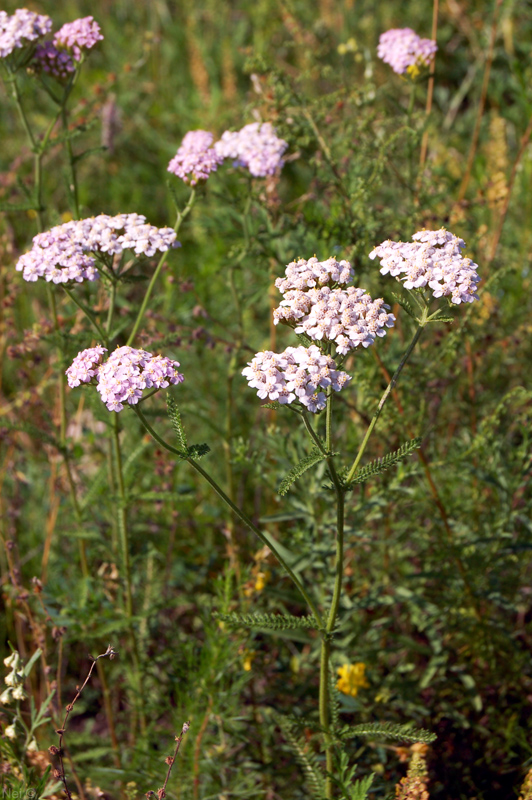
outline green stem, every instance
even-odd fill
[[[66,98],[62,105],[60,114],[62,118],[64,133],[66,140],[66,148],[70,175],[69,188],[73,203],[75,219],[80,219],[79,198],[78,185],[75,164],[75,158],[73,152],[72,144],[68,129],[68,114],[66,106]]]
[[[127,500],[124,481],[121,448],[119,440],[119,424],[118,413],[113,414],[112,434],[114,451],[114,464],[115,482],[118,489],[119,498],[118,507],[118,528],[124,578],[125,610],[129,619],[131,619],[133,612],[132,592],[127,519]]]
[[[259,529],[252,521],[243,510],[238,507],[225,493],[212,477],[194,460],[189,457],[185,459],[209,484],[223,501],[244,524],[253,531],[264,544],[268,546],[279,562],[283,567],[305,600],[320,626],[324,623],[315,603],[305,589],[301,582],[280,552],[276,541],[267,533]],[[152,428],[137,405],[132,407],[146,430],[161,446],[170,452],[183,458],[183,453],[170,445],[158,435],[156,431]]]
[[[385,403],[388,397],[394,388],[401,372],[413,351],[429,319],[427,312],[427,308],[424,308],[421,319],[417,321],[419,323],[413,338],[383,394],[376,411],[369,425],[356,457],[350,469],[345,482],[349,483],[352,479],[358,467],[363,455],[369,439],[375,427]]]
[[[171,249],[167,249],[162,255],[151,279],[130,335],[125,346],[131,346],[135,338],[143,318],[156,282],[163,266],[167,259]],[[190,212],[194,204],[196,196],[195,189],[192,189],[189,199],[182,213],[178,211],[177,218],[174,230],[177,234],[183,221]]]
[[[68,481],[71,500],[74,510],[79,534],[83,534],[82,514],[77,497],[76,488],[72,472],[69,455],[66,442],[66,379],[63,369],[61,369],[58,378],[60,413],[60,445]],[[48,298],[54,325],[54,329],[57,336],[59,331],[59,325],[55,295],[52,287],[48,284]],[[79,550],[80,562],[82,573],[85,579],[89,577],[89,570],[86,549],[86,543],[83,539],[79,539]],[[61,363],[62,352],[58,346],[59,359]]]

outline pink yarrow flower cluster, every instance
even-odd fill
[[[21,48],[47,34],[52,28],[52,19],[45,15],[41,15],[23,8],[16,10],[14,14],[10,16],[4,11],[0,11],[0,58],[7,58],[16,48]]]
[[[126,249],[132,249],[136,255],[152,256],[158,251],[163,252],[178,245],[175,231],[170,228],[160,228],[147,224],[144,216],[136,214],[120,214],[115,216],[101,215],[86,219],[64,223],[34,237],[32,249],[18,260],[16,267],[26,281],[35,281],[42,276],[46,281],[58,284],[72,281],[81,282],[85,280],[94,281],[99,277],[95,256],[88,253],[119,255]]]
[[[381,265],[381,273],[391,275],[402,281],[405,289],[416,289],[428,286],[432,289],[434,298],[449,297],[452,304],[469,303],[479,298],[476,289],[481,277],[477,273],[478,265],[470,259],[462,256],[461,252],[465,246],[465,241],[442,228],[437,231],[423,230],[412,235],[413,242],[409,243],[386,241],[377,246],[369,255],[370,259],[379,258]]]
[[[377,51],[378,57],[391,66],[396,73],[402,74],[411,68],[428,65],[434,57],[437,50],[437,45],[435,41],[419,37],[411,28],[403,28],[399,29],[391,29],[380,35]]]
[[[194,186],[201,180],[206,180],[211,172],[216,171],[218,167],[223,161],[223,157],[211,146],[214,138],[212,133],[202,130],[195,130],[187,133],[184,138],[180,147],[168,166],[168,171],[181,178],[184,182]]]
[[[124,404],[135,405],[141,400],[143,390],[153,388],[159,389],[183,382],[185,377],[178,372],[179,363],[161,355],[154,356],[149,352],[125,346],[118,348],[102,364],[103,354],[108,351],[100,345],[80,352],[66,371],[69,386],[76,387],[83,383],[89,383],[96,378],[98,391],[108,410],[118,412],[124,408]]]
[[[285,279],[277,279],[276,285],[284,295],[279,307],[273,311],[274,324],[284,322],[293,327],[296,333],[303,333],[315,340],[335,343],[337,353],[344,355],[359,346],[368,347],[379,337],[385,336],[387,328],[393,327],[395,318],[382,298],[374,301],[363,289],[345,285],[355,276],[350,263],[346,261],[338,262],[333,258],[321,263],[314,258],[307,262],[302,259],[287,266]]]
[[[55,34],[52,42],[47,42],[37,47],[34,58],[34,66],[61,80],[66,79],[75,69],[75,62],[81,61],[82,53],[91,49],[96,43],[104,38],[101,34],[99,24],[93,20],[93,16],[75,20],[62,26]]]
[[[278,354],[270,351],[258,352],[242,373],[247,379],[250,387],[256,389],[259,398],[286,404],[298,401],[309,411],[314,413],[326,407],[326,394],[318,389],[330,387],[335,391],[339,391],[352,379],[347,373],[337,370],[334,360],[329,356],[322,354],[317,346],[312,345],[307,348],[303,346],[286,348],[285,352]]]
[[[80,18],[64,25],[58,30],[54,36],[53,43],[57,48],[62,48],[70,50],[75,60],[80,62],[83,51],[92,49],[96,43],[104,38],[102,34],[99,26],[92,16],[89,16],[84,18]]]
[[[234,159],[234,165],[246,167],[254,177],[263,177],[275,174],[284,164],[282,156],[288,146],[287,142],[277,137],[274,127],[267,123],[252,123],[245,126],[239,131],[235,132],[226,131],[214,146],[215,150],[221,157]]]

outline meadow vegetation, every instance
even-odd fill
[[[161,788],[172,765],[163,796],[180,800],[251,798],[506,800],[530,798],[532,673],[531,477],[532,241],[532,14],[529,6],[507,0],[435,3],[352,0],[115,1],[43,0],[30,9],[53,17],[54,27],[93,14],[104,37],[87,53],[72,85],[23,66],[15,74],[3,69],[0,169],[0,488],[1,654],[6,660],[0,717],[3,791],[10,797],[140,798]],[[335,349],[272,321],[282,297],[275,284],[290,262],[313,257],[351,262],[355,284],[385,302],[396,323],[373,341],[343,353],[337,366],[352,378],[339,392],[326,388],[327,409],[319,413],[257,397],[242,372],[258,352],[319,344],[329,358]],[[101,256],[102,281],[26,282],[15,266],[40,231],[97,215],[141,214],[157,229],[175,228],[181,247],[150,251],[145,258]],[[481,278],[474,303],[433,299],[429,288],[406,289],[369,254],[386,240],[411,242],[413,233],[443,228],[461,239]],[[65,373],[79,352],[98,346],[139,348],[178,362],[180,379],[138,404],[110,412],[93,386],[68,387]],[[194,187],[166,170],[186,134],[201,128],[217,139],[252,123],[270,123],[287,145],[281,167],[262,177],[227,159]],[[376,55],[381,33],[407,26],[438,44],[435,60],[399,75]],[[374,427],[372,420],[387,386],[390,392]],[[93,664],[92,675],[70,711],[70,705]],[[174,764],[166,762],[184,729]]]

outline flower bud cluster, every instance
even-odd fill
[[[396,73],[403,74],[409,69],[430,64],[438,48],[435,41],[419,37],[410,27],[400,29],[391,29],[380,35],[377,51],[378,57],[391,66]]]
[[[201,180],[206,180],[211,172],[216,171],[219,165],[223,163],[223,157],[211,146],[214,138],[212,133],[202,130],[195,130],[187,133],[184,138],[180,147],[168,166],[168,171],[181,178],[184,182],[194,186]]]
[[[120,214],[113,217],[106,215],[64,223],[34,237],[32,250],[22,256],[17,262],[16,269],[22,271],[24,280],[35,281],[40,277],[57,284],[72,281],[81,282],[85,280],[93,281],[98,279],[98,270],[95,265],[95,257],[86,253],[104,253],[118,256],[126,249],[132,249],[136,255],[152,256],[158,251],[162,252],[179,245],[176,241],[176,234],[172,228],[160,228],[147,224],[144,216],[136,214]]]
[[[20,701],[25,699],[27,695],[24,689],[24,680],[25,678],[20,657],[18,652],[14,651],[11,656],[4,659],[4,665],[11,669],[4,680],[8,688],[0,695],[0,703],[4,705],[9,705],[14,701]],[[6,729],[5,734],[9,736]]]
[[[33,41],[47,34],[52,29],[52,20],[47,15],[40,15],[27,9],[17,9],[11,17],[4,11],[0,11],[0,58],[6,58],[17,48],[21,48]]]
[[[41,70],[55,77],[59,80],[66,80],[75,69],[74,61],[72,57],[66,50],[57,48],[50,40],[36,47],[32,66],[37,70]]]
[[[102,400],[110,411],[120,412],[125,404],[136,405],[142,397],[143,390],[153,388],[158,389],[183,382],[185,377],[177,371],[179,363],[161,355],[154,356],[148,352],[125,346],[118,348],[102,364],[103,354],[108,351],[100,345],[80,352],[66,371],[69,386],[73,388],[83,383],[89,383],[94,377]]]
[[[317,389],[331,387],[335,391],[340,391],[351,378],[347,373],[336,370],[334,360],[329,356],[323,354],[315,344],[307,348],[303,346],[286,348],[285,352],[278,354],[270,351],[258,352],[242,373],[247,379],[250,387],[257,389],[258,397],[286,404],[298,401],[309,411],[314,413],[326,407],[326,396],[324,392]]]
[[[396,242],[388,240],[377,246],[369,255],[370,259],[379,258],[381,265],[381,273],[391,275],[402,281],[406,289],[430,287],[435,298],[449,297],[452,303],[472,302],[479,297],[476,291],[480,278],[477,272],[478,265],[470,259],[462,256],[461,251],[466,245],[462,239],[443,229],[436,231],[423,230],[411,236],[415,241],[411,243]]]
[[[240,131],[234,132],[226,131],[214,147],[217,153],[223,158],[233,158],[235,166],[242,166],[248,169],[254,177],[263,177],[275,174],[284,164],[282,156],[288,146],[287,142],[277,137],[273,126],[269,123],[252,123],[243,127]]]
[[[314,256],[308,260],[300,259],[287,265],[285,272],[285,278],[276,278],[275,285],[282,294],[290,290],[301,290],[328,285],[333,286],[341,284],[348,284],[354,278],[354,271],[349,262],[344,260],[339,262],[333,257],[321,262]]]

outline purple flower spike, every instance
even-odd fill
[[[201,180],[206,180],[211,172],[214,172],[223,161],[223,156],[219,155],[211,146],[213,141],[213,135],[209,132],[201,130],[187,132],[180,147],[168,166],[168,171],[181,178],[184,182],[194,186]]]

